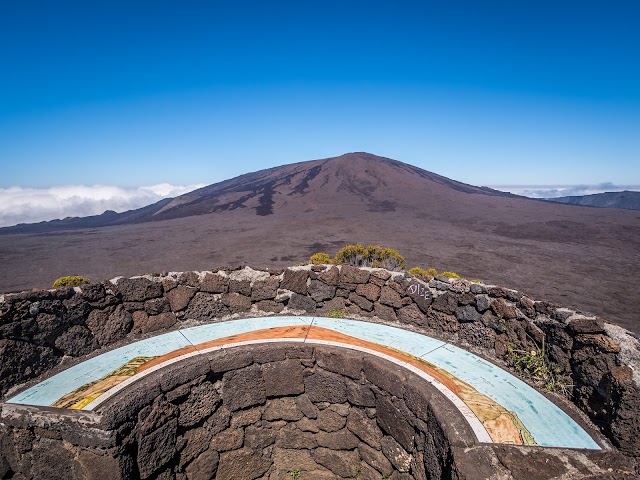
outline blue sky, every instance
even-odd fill
[[[0,3],[0,187],[47,188],[62,185],[114,185],[128,189],[163,183],[186,186],[211,183],[253,170],[353,151],[366,151],[397,159],[476,185],[640,184],[640,3],[636,1],[436,2],[370,1],[276,2],[135,1],[84,2],[9,0]]]

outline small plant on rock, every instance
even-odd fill
[[[333,309],[328,312],[327,315],[330,318],[343,318],[345,317],[345,313],[343,309]]]
[[[509,344],[507,348],[509,359],[515,369],[524,376],[531,379],[535,383],[539,384],[549,391],[555,391],[560,392],[566,396],[568,392],[567,386],[560,377],[560,368],[554,363],[546,360],[544,338],[540,347],[534,342],[535,349],[528,350],[516,349],[513,344]]]
[[[89,279],[83,276],[64,276],[55,280],[52,286],[53,289],[64,287],[73,287],[82,285],[90,283]]]
[[[301,471],[296,469],[297,470],[292,470],[288,472],[291,477],[291,478],[296,479],[300,478],[302,475]]]

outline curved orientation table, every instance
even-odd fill
[[[281,341],[332,345],[366,352],[389,360],[415,373],[430,383],[451,401],[466,419],[480,442],[487,443],[520,444],[601,450],[599,446],[584,429],[555,404],[533,388],[499,367],[469,352],[445,342],[417,333],[385,325],[346,319],[294,316],[272,316],[226,321],[178,330],[136,342],[96,356],[57,374],[10,398],[7,403],[89,410],[97,410],[101,403],[145,375],[185,358],[216,350],[250,344]]]

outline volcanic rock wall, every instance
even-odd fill
[[[109,282],[53,291],[28,292],[0,297],[0,390],[4,395],[12,387],[56,368],[65,360],[82,357],[100,348],[107,348],[172,328],[245,316],[258,316],[270,313],[323,315],[342,310],[347,316],[394,324],[462,345],[502,364],[509,359],[508,346],[524,350],[534,350],[543,344],[550,360],[556,363],[570,388],[570,398],[624,453],[640,457],[640,343],[626,331],[599,318],[531,299],[515,291],[498,287],[438,277],[427,284],[407,274],[377,269],[343,266],[294,267],[281,271],[262,271],[249,268],[211,272],[190,272],[115,279]]]
[[[382,478],[394,479],[511,478],[533,480],[540,478],[583,478],[585,473],[600,475],[594,478],[618,478],[608,468],[630,472],[633,467],[621,454],[475,444],[473,433],[461,414],[433,386],[406,369],[373,355],[340,348],[286,343],[245,346],[200,355],[178,362],[146,377],[100,406],[96,412],[51,411],[11,404],[2,416],[5,423],[4,444],[0,453],[16,478],[51,479],[149,479],[288,480],[292,478],[378,480]]]

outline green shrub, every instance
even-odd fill
[[[449,278],[458,279],[461,277],[458,274],[454,272],[447,271],[439,274],[441,276]]]
[[[345,264],[362,267],[370,267],[385,268],[389,270],[399,270],[405,268],[405,259],[400,253],[393,249],[384,247],[377,245],[370,245],[366,247],[360,244],[352,244],[344,247],[336,254],[334,262],[338,264]]]
[[[379,246],[380,245],[371,245],[366,248],[366,255],[367,261],[371,264],[366,266],[379,267],[394,271],[395,270],[405,269],[405,259],[399,252],[393,249]]]
[[[420,276],[424,277],[428,276],[428,275],[427,271],[419,267],[412,267],[412,268],[408,270],[408,273],[415,276]]]
[[[301,477],[301,471],[296,469],[289,472],[289,474],[293,479],[297,479]]]
[[[332,260],[330,256],[326,253],[322,252],[317,252],[319,253],[314,253],[310,258],[310,263],[314,264],[315,265],[327,264],[331,264]]]
[[[350,244],[352,245],[347,245],[337,252],[335,259],[335,263],[340,264],[347,264],[357,266],[362,266],[366,256],[366,250],[364,246],[360,244]]]
[[[55,280],[52,286],[54,289],[62,287],[70,286],[72,287],[90,283],[90,281],[88,278],[81,276],[64,276]]]
[[[427,271],[427,275],[432,278],[439,275],[439,272],[434,268],[429,268]]]
[[[344,318],[345,315],[344,310],[340,309],[333,309],[335,310],[330,310],[327,314],[328,317],[331,318]]]

